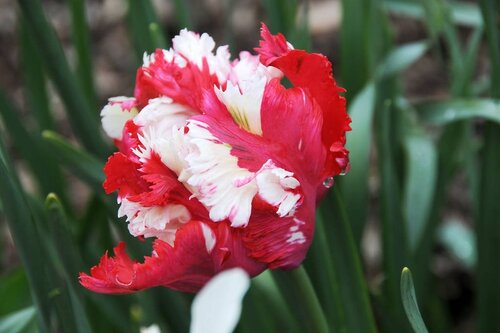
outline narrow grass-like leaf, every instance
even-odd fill
[[[408,242],[411,250],[415,251],[423,234],[430,212],[435,190],[437,174],[437,153],[433,142],[425,133],[417,132],[407,136],[404,143],[407,158],[406,169],[406,176],[403,197],[403,206],[407,228]]]
[[[29,31],[38,49],[49,74],[65,105],[67,115],[73,129],[88,150],[99,156],[104,156],[108,154],[108,149],[102,138],[98,129],[98,113],[91,106],[70,68],[61,46],[52,28],[45,17],[43,9],[39,0],[18,0],[23,15]]]
[[[410,270],[406,267],[404,267],[401,274],[401,296],[404,308],[407,315],[409,321],[415,333],[429,333],[422,318],[418,306],[416,297],[412,278]]]
[[[44,131],[42,134],[44,140],[48,143],[55,158],[57,158],[61,163],[72,171],[76,175],[84,181],[98,193],[102,193],[102,184],[104,180],[103,163],[94,157],[83,151],[67,143],[62,137],[55,133],[50,131]]]
[[[366,220],[369,193],[368,192],[369,161],[372,139],[372,132],[373,118],[375,107],[375,86],[373,83],[366,86],[352,102],[349,108],[349,114],[352,120],[351,127],[353,130],[347,133],[347,148],[350,152],[350,157],[351,168],[348,176],[340,180],[341,189],[345,199],[346,207],[348,213],[354,239],[357,245],[360,242]]]
[[[38,310],[39,326],[41,332],[49,332],[50,323],[50,316],[49,285],[44,273],[46,266],[44,252],[42,245],[39,240],[39,236],[23,192],[22,191],[16,177],[12,172],[12,168],[8,163],[2,141],[0,143],[0,150],[3,158],[0,164],[0,198],[2,201],[8,225],[15,243],[19,255],[25,267],[32,292],[33,300]]]
[[[143,0],[139,1],[135,0],[128,0],[128,27],[132,36],[138,60],[142,60],[142,56],[145,52],[150,53],[154,51],[156,47],[164,45],[166,46],[166,40],[163,36],[161,29],[157,29],[154,35],[151,33],[150,24],[156,24],[159,28],[159,25],[155,10],[150,0]],[[161,45],[157,45],[157,40],[161,40]]]
[[[330,329],[334,332],[346,330],[345,310],[341,301],[341,288],[335,271],[334,264],[331,253],[331,248],[324,225],[324,222],[318,212],[316,219],[315,232],[313,241],[307,257],[304,264],[310,276],[318,295],[320,301],[324,310]]]
[[[347,95],[348,99],[356,96],[373,77],[377,66],[386,53],[391,44],[387,21],[387,17],[383,15],[381,3],[377,0],[366,0],[360,1],[342,0],[342,22],[340,38],[341,38],[341,47],[340,80],[342,84],[347,90]]]
[[[0,277],[0,298],[3,302],[0,302],[0,316],[3,316],[32,304],[28,281],[24,269],[20,268],[16,268]]]
[[[60,274],[65,281],[67,296],[71,311],[69,320],[73,331],[79,333],[93,332],[85,312],[82,299],[77,295],[75,290],[80,287],[77,283],[77,278],[78,273],[82,268],[81,256],[79,255],[75,245],[74,237],[70,231],[65,213],[61,203],[55,194],[52,193],[48,195],[45,203],[50,234],[51,239],[62,265]]]
[[[0,333],[32,333],[36,332],[36,309],[33,307],[29,307],[24,309],[0,318]]]
[[[472,27],[479,27],[483,25],[483,21],[481,17],[481,14],[477,5],[468,2],[460,1],[448,1],[451,11],[451,15],[454,23],[465,26]],[[404,15],[415,18],[425,20],[426,18],[425,12],[420,3],[412,1],[388,0],[384,0],[384,5],[387,11],[395,14]]]
[[[167,48],[167,44],[158,24],[156,23],[150,23],[149,26],[149,30],[151,37],[153,43],[155,48],[161,48],[163,49]]]
[[[470,96],[472,91],[472,82],[473,76],[475,72],[477,59],[479,53],[479,49],[481,45],[481,41],[484,33],[483,28],[484,27],[480,27],[475,29],[475,30],[469,39],[466,52],[464,59],[462,68],[460,72],[456,75],[452,83],[451,91],[458,92],[462,95]]]
[[[280,292],[270,271],[264,271],[264,272],[252,280],[252,285],[249,291],[248,297],[251,297],[246,308],[244,307],[244,312],[255,307],[260,308],[249,318],[254,318],[254,320],[258,320],[262,326],[272,327],[272,331],[288,331],[296,333],[300,332],[300,326],[297,322],[297,319],[291,313],[288,305]],[[271,312],[275,313],[275,318],[270,318],[269,314]],[[256,330],[250,330],[250,332],[254,332]],[[248,324],[245,328],[249,326],[253,326]]]
[[[75,46],[77,58],[77,68],[76,70],[81,86],[90,105],[94,110],[98,110],[97,100],[95,92],[95,87],[93,79],[93,74],[92,57],[89,28],[86,15],[85,0],[66,0],[69,4],[69,8],[71,15],[72,33],[73,41]]]
[[[44,68],[37,49],[34,44],[27,30],[28,28],[24,18],[19,14],[20,26],[20,60],[23,70],[22,72],[26,98],[30,110],[36,120],[37,129],[40,131],[46,129],[54,130],[54,121],[50,109],[46,86]]]
[[[188,8],[188,5],[185,0],[174,0],[174,3],[176,16],[179,22],[180,27],[189,29],[193,29],[193,26],[190,12]]]
[[[482,163],[479,195],[480,193],[479,210],[476,225],[478,252],[477,279],[478,301],[478,331],[482,333],[500,333],[500,325],[498,325],[498,315],[500,311],[500,289],[498,285],[500,278],[500,265],[498,265],[498,257],[500,253],[500,206],[496,200],[500,195],[500,172],[500,154],[498,154],[498,148],[500,144],[500,124],[490,122],[485,127],[484,131],[485,145],[482,151]],[[485,30],[487,38],[491,64],[491,93],[494,98],[500,99],[500,32],[498,28],[498,18],[500,14],[500,4],[493,0],[480,0],[481,10],[485,24]]]
[[[408,256],[406,224],[404,220],[401,208],[401,190],[397,173],[396,151],[397,145],[395,138],[396,128],[396,118],[395,114],[396,110],[391,103],[387,103],[380,111],[376,118],[378,161],[378,166],[380,181],[380,207],[382,232],[383,260],[383,266],[386,278],[384,286],[384,295],[389,317],[394,321],[394,325],[401,332],[405,331],[401,305],[399,287],[400,273],[402,268],[408,264]]]
[[[454,219],[446,221],[438,230],[438,241],[456,258],[466,267],[470,269],[474,268],[477,262],[477,251],[476,238],[472,229],[462,222]]]
[[[273,271],[273,276],[283,296],[301,322],[307,328],[312,332],[323,333],[329,332],[327,321],[309,277],[303,266],[291,271],[283,271],[277,270]]]
[[[382,63],[377,69],[376,75],[377,79],[383,79],[397,74],[404,70],[425,54],[429,47],[429,41],[421,41],[419,42],[415,42],[396,47],[390,52]]]
[[[27,163],[35,176],[40,188],[40,191],[44,194],[54,191],[63,191],[63,182],[59,168],[53,160],[47,157],[47,150],[45,145],[41,142],[35,139],[31,133],[25,126],[23,121],[18,112],[0,89],[0,115],[9,133],[13,143]]]
[[[485,99],[469,98],[471,99],[454,99],[445,101],[425,103],[416,106],[418,116],[423,123],[433,125],[443,125],[458,121],[476,118],[480,118],[500,123],[500,101],[493,99],[483,98]]]
[[[368,297],[368,292],[363,273],[357,246],[354,241],[347,217],[344,204],[337,188],[327,194],[323,201],[316,219],[321,219],[330,247],[330,257],[335,275],[338,282],[340,293],[338,297],[338,301],[341,305],[343,309],[342,315],[344,324],[340,323],[340,331],[349,332],[376,332],[376,327],[373,316]]]
[[[268,23],[270,30],[274,32],[280,32],[286,35],[294,28],[295,18],[297,11],[297,0],[262,0],[262,3],[266,11],[267,17],[266,23]]]

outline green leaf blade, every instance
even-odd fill
[[[428,331],[423,320],[418,307],[413,281],[410,270],[406,267],[402,269],[401,278],[401,296],[405,312],[410,323],[415,333],[428,333]]]

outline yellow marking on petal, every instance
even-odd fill
[[[230,106],[229,105],[228,110],[235,122],[242,128],[250,132],[252,132],[250,126],[246,113],[241,111],[238,107],[234,106]]]

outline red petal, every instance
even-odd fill
[[[125,197],[129,195],[135,195],[148,190],[148,183],[141,178],[142,175],[138,169],[140,166],[136,163],[132,161],[126,156],[118,151],[112,155],[108,160],[104,168],[104,172],[106,176],[106,179],[103,186],[107,194],[109,194],[117,190],[119,191],[119,197]]]
[[[286,39],[281,33],[275,36],[271,34],[267,26],[263,22],[261,25],[261,36],[262,40],[258,43],[260,47],[255,49],[260,55],[260,60],[264,65],[268,66],[277,58],[281,56],[289,50]]]
[[[154,61],[146,67],[139,68],[137,72],[135,92],[134,94],[140,107],[144,107],[150,99],[162,96],[168,96],[178,103],[190,106],[195,110],[199,110],[202,103],[202,94],[205,89],[213,89],[214,85],[220,86],[216,75],[211,75],[209,71],[208,65],[205,61],[202,71],[194,64],[187,62],[186,67],[180,67],[173,62],[169,62],[164,58],[163,51],[159,49],[154,54]]]
[[[265,267],[249,258],[240,240],[239,231],[233,236],[233,230],[226,223],[210,223],[210,227],[217,239],[215,247],[209,254],[207,250],[205,238],[203,231],[202,222],[191,221],[179,229],[176,234],[176,239],[173,247],[158,239],[153,243],[154,255],[150,257],[145,257],[144,263],[133,262],[125,252],[125,246],[123,242],[114,249],[116,257],[110,257],[106,254],[102,257],[98,265],[92,268],[90,276],[84,273],[80,273],[80,283],[86,288],[99,293],[129,293],[157,286],[162,286],[186,292],[196,292],[214,275],[220,271],[237,266],[244,268],[253,276],[261,272]]]
[[[350,130],[350,118],[346,111],[345,98],[339,94],[345,90],[337,85],[332,75],[332,66],[328,59],[323,55],[315,53],[308,53],[302,50],[284,50],[283,46],[286,41],[283,41],[284,37],[279,34],[275,36],[271,35],[265,26],[263,26],[262,35],[261,48],[257,49],[261,56],[262,63],[266,65],[271,65],[280,69],[295,87],[301,87],[307,89],[311,95],[319,105],[323,112],[323,120],[322,137],[323,141],[327,147],[340,145],[344,146],[345,142],[345,132]],[[347,163],[339,164],[335,156],[330,155],[328,164],[325,173],[328,175],[334,175],[340,173]],[[270,50],[274,50],[273,57],[269,56]],[[343,148],[342,155],[347,155],[347,151]]]
[[[305,201],[297,211],[294,217],[286,217],[280,218],[274,215],[264,213],[260,213],[253,214],[248,225],[244,230],[244,234],[243,241],[250,252],[250,256],[259,261],[268,264],[269,268],[274,269],[278,268],[287,269],[291,269],[297,267],[304,259],[308,249],[311,243],[314,231],[314,203],[311,198],[305,197]]]

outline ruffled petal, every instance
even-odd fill
[[[348,152],[344,147],[345,141],[345,132],[350,130],[350,118],[347,113],[345,98],[339,94],[346,91],[337,85],[333,77],[331,63],[324,55],[316,53],[309,53],[302,50],[284,49],[286,41],[281,34],[272,36],[267,28],[263,23],[261,31],[262,42],[256,50],[260,53],[262,62],[267,65],[271,65],[281,70],[295,87],[301,87],[308,90],[311,96],[319,105],[323,113],[322,140],[333,154],[329,154],[325,175],[338,175],[347,165],[346,159],[336,159],[340,155],[347,156]],[[339,153],[339,146],[343,147]]]
[[[150,99],[166,96],[170,98],[176,103],[188,106],[194,110],[199,110],[202,103],[202,95],[204,90],[213,88],[214,85],[221,86],[216,74],[210,74],[210,69],[206,58],[203,58],[201,68],[189,61],[182,67],[173,60],[169,60],[165,55],[163,50],[157,49],[153,56],[154,62],[149,63],[149,65],[139,68],[136,79],[136,85],[134,95],[140,107],[146,106]]]
[[[204,223],[197,221],[191,221],[180,228],[177,232],[174,247],[160,240],[155,240],[153,247],[153,255],[145,258],[143,263],[134,262],[126,253],[124,242],[120,243],[114,250],[115,256],[110,258],[106,253],[101,259],[98,265],[92,268],[90,274],[80,273],[80,283],[86,288],[95,292],[103,293],[126,294],[153,287],[162,286],[185,292],[196,292],[213,276],[220,271],[234,267],[242,267],[252,276],[259,274],[266,267],[249,258],[240,241],[234,242],[241,236],[232,237],[230,227],[222,224]]]
[[[272,269],[291,269],[297,267],[304,259],[308,249],[311,243],[314,231],[314,202],[310,202],[311,199],[306,197],[304,202],[301,207],[297,209],[294,216],[284,217],[280,218],[269,214],[257,212],[252,218],[244,231],[243,241],[250,252],[250,256],[259,261],[267,264]]]

